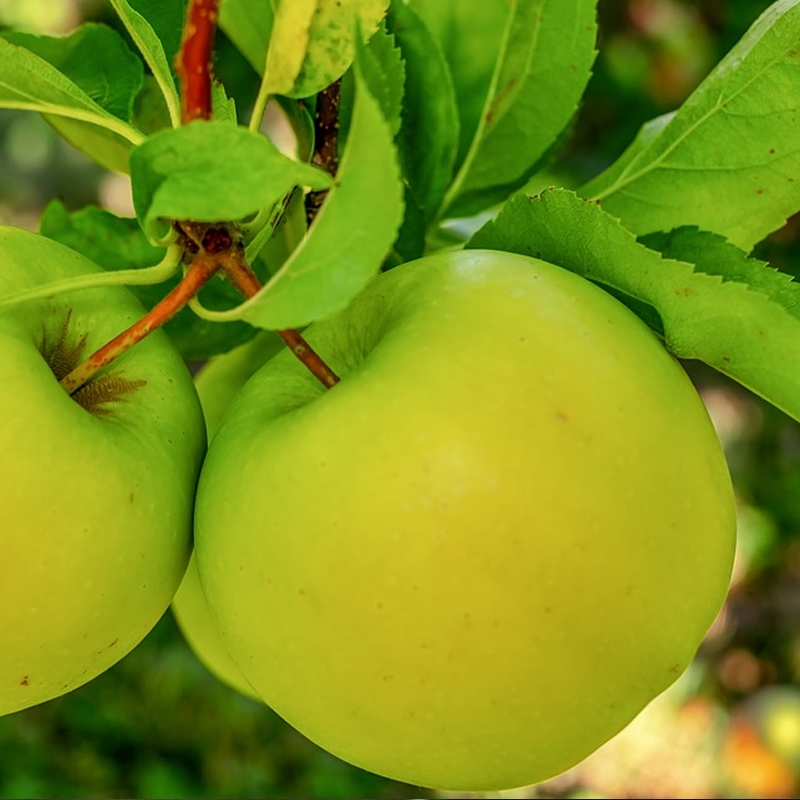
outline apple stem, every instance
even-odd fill
[[[215,34],[217,25],[219,0],[192,0],[188,5],[181,46],[176,57],[175,64],[181,87],[181,120],[184,125],[196,119],[210,119],[212,115],[212,59]]]
[[[71,396],[92,379],[94,375],[154,330],[162,326],[188,303],[221,267],[220,260],[211,254],[201,254],[194,258],[180,283],[152,309],[127,329],[101,347],[76,367],[60,381],[61,385]]]
[[[340,379],[337,375],[312,347],[298,331],[291,329],[284,329],[276,331],[292,352],[325,388],[332,388]],[[227,259],[223,266],[223,270],[230,283],[246,298],[254,296],[262,287],[257,277],[252,271],[241,253],[237,253],[233,258]]]

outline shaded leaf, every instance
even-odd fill
[[[26,49],[54,67],[108,113],[127,122],[131,121],[135,98],[142,86],[144,72],[141,61],[128,47],[120,35],[108,26],[92,23],[85,23],[68,36],[62,37],[38,35],[16,31],[6,31],[1,35],[8,41]]]
[[[483,0],[460,0],[456,2],[443,2],[439,0],[410,0],[408,5],[420,17],[439,45],[448,65],[456,98],[459,118],[459,144],[455,167],[460,167],[474,139],[490,87],[509,16],[509,5],[504,2],[487,2]]]
[[[180,123],[179,99],[170,64],[160,34],[169,35],[165,21],[172,24],[178,23],[178,30],[182,29],[182,18],[176,18],[176,12],[180,9],[175,1],[158,4],[150,0],[109,0],[113,6],[152,72],[163,94],[174,125]],[[159,21],[159,31],[155,29],[146,15],[149,13]]]
[[[274,18],[276,0],[222,0],[219,11],[219,25],[258,74],[263,74]]]

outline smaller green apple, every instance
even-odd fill
[[[160,330],[150,335],[71,397],[57,382],[83,359],[141,317],[145,310],[125,288],[95,288],[0,310],[0,600],[0,716],[59,696],[85,683],[122,658],[140,642],[166,610],[182,578],[189,557],[195,486],[205,449],[205,431],[199,401],[185,363]],[[0,295],[99,270],[94,264],[54,241],[15,228],[0,227]]]
[[[345,311],[308,328],[305,336],[343,380],[326,392],[288,351],[271,358],[236,395],[204,462],[196,503],[195,548],[200,581],[224,647],[247,681],[271,707],[313,741],[353,764],[408,783],[459,790],[507,789],[544,780],[573,765],[609,739],[685,670],[724,601],[732,566],[736,525],[732,488],[722,450],[703,404],[685,373],[650,330],[617,300],[574,274],[537,260],[504,253],[463,250],[399,266],[375,280]]]

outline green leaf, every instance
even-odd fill
[[[149,236],[156,238],[165,232],[161,220],[187,219],[210,222],[241,219],[277,202],[296,185],[306,185],[316,189],[324,189],[331,185],[331,177],[311,165],[291,160],[280,153],[266,136],[236,127],[225,121],[195,121],[189,125],[155,134],[131,154],[131,172],[134,207],[144,229]]]
[[[45,120],[67,141],[104,168],[126,174],[130,172],[129,158],[131,150],[131,143],[114,132],[83,121],[61,116],[43,115]],[[152,75],[146,74],[142,88],[134,101],[133,122],[138,130],[147,135],[171,126],[171,122],[163,96]]]
[[[107,112],[128,123],[134,118],[136,100],[142,91],[144,74],[141,62],[115,30],[103,25],[86,23],[67,37],[40,36],[12,31],[3,34],[7,40],[28,50],[46,61],[71,80]],[[45,114],[45,119],[64,139],[105,168],[127,173],[131,143],[119,134],[83,120],[49,114]]]
[[[53,201],[44,209],[40,222],[40,233],[48,238],[55,240],[79,252],[104,269],[111,271],[140,268],[158,263],[163,255],[164,249],[151,244],[144,235],[135,219],[119,217],[106,210],[91,205],[70,213],[60,201]]]
[[[438,42],[448,64],[456,97],[459,120],[459,144],[456,161],[456,169],[462,164],[474,138],[482,115],[509,16],[509,5],[505,2],[488,2],[481,0],[411,0],[408,4],[424,21],[427,28]]]
[[[437,213],[452,178],[458,144],[459,121],[454,88],[447,63],[438,43],[420,16],[403,2],[395,2],[391,6],[387,22],[398,44],[405,63],[405,98],[402,111],[402,124],[396,139],[406,186],[405,201],[406,211],[402,227],[395,248],[406,261],[423,255],[427,230]]]
[[[694,226],[686,226],[667,232],[657,232],[640,237],[639,241],[670,259],[692,263],[701,271],[710,275],[717,275],[726,280],[738,281],[747,284],[750,288],[767,296],[800,319],[800,285],[793,280],[792,276],[771,267],[765,262],[753,258],[719,234],[701,230]]]
[[[637,242],[632,234],[596,204],[565,190],[550,190],[537,197],[517,196],[509,201],[495,220],[489,222],[471,238],[468,247],[505,250],[534,256],[569,269],[633,301],[631,307],[646,306],[655,311],[668,349],[677,357],[704,361],[800,421],[800,318],[797,299],[798,288],[771,274],[756,275],[767,268],[755,261],[743,269],[740,253],[715,245],[712,255],[699,266],[669,259]]]
[[[275,13],[275,0],[222,0],[219,11],[219,26],[244,56],[258,74],[263,74]]]
[[[266,57],[256,69],[263,75],[264,89],[268,94],[292,95],[292,89],[298,78],[310,44],[311,28],[312,20],[317,10],[318,0],[277,0],[278,4],[275,10]],[[308,96],[316,92],[307,92]]]
[[[242,318],[259,327],[276,330],[293,327],[300,327],[343,308],[379,270],[390,249],[402,218],[403,194],[399,168],[390,130],[375,99],[370,94],[365,80],[357,68],[356,75],[356,94],[350,131],[335,183],[309,230],[307,237],[257,295],[236,308],[216,316],[221,320]]]
[[[637,235],[691,224],[720,234],[746,250],[782,225],[787,217],[800,210],[800,130],[797,99],[800,94],[800,1],[781,0],[768,9],[675,114],[648,125],[614,165],[579,190],[583,196],[597,200]]]
[[[180,48],[188,0],[127,0],[127,5],[145,20],[160,42],[168,63],[174,66],[174,60]]]
[[[62,116],[45,115],[44,118],[58,133],[66,141],[104,168],[126,174],[129,172],[129,158],[132,146],[130,142],[112,131],[84,121]]]
[[[67,37],[56,37],[31,34],[18,31],[6,31],[1,35],[8,41],[26,49],[51,65],[69,79],[96,103],[110,114],[127,122],[131,121],[135,98],[142,86],[144,71],[140,60],[128,47],[120,35],[108,26],[86,22]]]
[[[148,18],[138,11],[134,6],[140,6],[145,13],[149,12],[162,23],[166,19],[174,22],[174,12],[177,7],[176,3],[155,3],[150,0],[142,0],[132,3],[127,0],[109,0],[150,68],[164,96],[174,126],[180,125],[180,103],[171,68],[161,39]],[[166,32],[166,26],[161,26],[162,32]]]
[[[117,47],[107,35],[94,33],[82,34],[78,31],[76,50],[70,52],[68,43],[64,55],[69,76],[44,58],[31,50],[9,41],[10,32],[0,36],[0,107],[22,109],[84,121],[111,131],[131,143],[140,143],[144,135],[122,118],[118,117],[90,96],[83,86],[96,93],[99,99],[116,110],[124,105],[124,113],[129,117],[126,98],[130,95],[131,103],[136,92],[129,94],[134,83],[133,72],[137,72],[140,85],[142,72],[141,64],[129,50],[125,56]],[[83,47],[91,41],[104,42],[99,51],[98,69],[74,57],[78,53],[85,53]],[[43,37],[35,37],[37,48],[41,47],[48,57],[56,57],[59,45],[42,44]],[[108,78],[103,72],[106,68],[111,76],[119,76],[123,91],[107,86]],[[14,37],[20,37],[28,44],[35,44],[29,35],[14,33]],[[96,31],[101,26],[92,26]]]
[[[498,202],[525,183],[558,143],[575,113],[589,79],[596,52],[595,0],[513,0],[491,81],[471,143],[445,201],[448,216],[469,216]]]
[[[307,97],[317,93],[341,77],[353,62],[355,53],[356,31],[360,30],[365,40],[376,30],[379,22],[384,18],[390,0],[281,0],[278,6],[270,40],[265,79],[269,93],[280,94],[296,98]]]
[[[108,271],[143,268],[158,263],[164,252],[149,242],[135,219],[118,217],[105,210],[90,206],[71,213],[60,202],[54,201],[44,210],[40,224],[41,234],[77,251]],[[257,331],[245,323],[222,325],[201,320],[188,308],[184,308],[163,327],[185,359],[201,360],[226,351],[252,338]],[[238,294],[222,280],[214,280],[203,291],[203,302],[211,308],[228,308],[239,299]],[[129,287],[147,309],[153,308],[179,281],[176,277],[159,284]]]
[[[405,67],[400,50],[396,45],[394,36],[387,31],[385,24],[382,21],[377,30],[371,37],[361,52],[360,68],[372,95],[378,102],[384,117],[389,124],[394,137],[400,128],[405,82]]]

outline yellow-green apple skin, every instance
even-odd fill
[[[307,339],[343,379],[327,391],[287,353],[280,353],[255,374],[236,397],[210,447],[198,488],[195,535],[199,574],[214,619],[234,662],[263,700],[311,740],[357,766],[410,783],[456,790],[501,789],[542,781],[570,767],[610,738],[685,670],[725,599],[734,554],[736,513],[725,458],[704,406],[686,375],[649,330],[617,300],[572,273],[534,259],[484,251],[460,251],[405,264],[379,277],[343,312],[308,328]]]
[[[173,614],[184,638],[195,655],[217,679],[238,692],[253,699],[257,699],[257,695],[241,674],[227,652],[224,643],[210,614],[199,578],[194,554],[192,554],[186,571],[171,606]],[[203,409],[208,440],[213,438],[231,401],[253,373],[283,347],[283,342],[275,332],[262,331],[250,341],[229,352],[211,359],[196,376],[195,385]]]
[[[120,357],[90,386],[72,398],[60,387],[57,377],[140,318],[144,310],[125,288],[96,288],[0,309],[0,678],[0,714],[7,714],[67,693],[104,671],[136,646],[166,610],[180,582],[189,557],[194,493],[205,446],[205,430],[199,402],[186,366],[167,339],[158,331]],[[18,229],[0,227],[0,295],[99,270],[95,265],[60,244]]]

